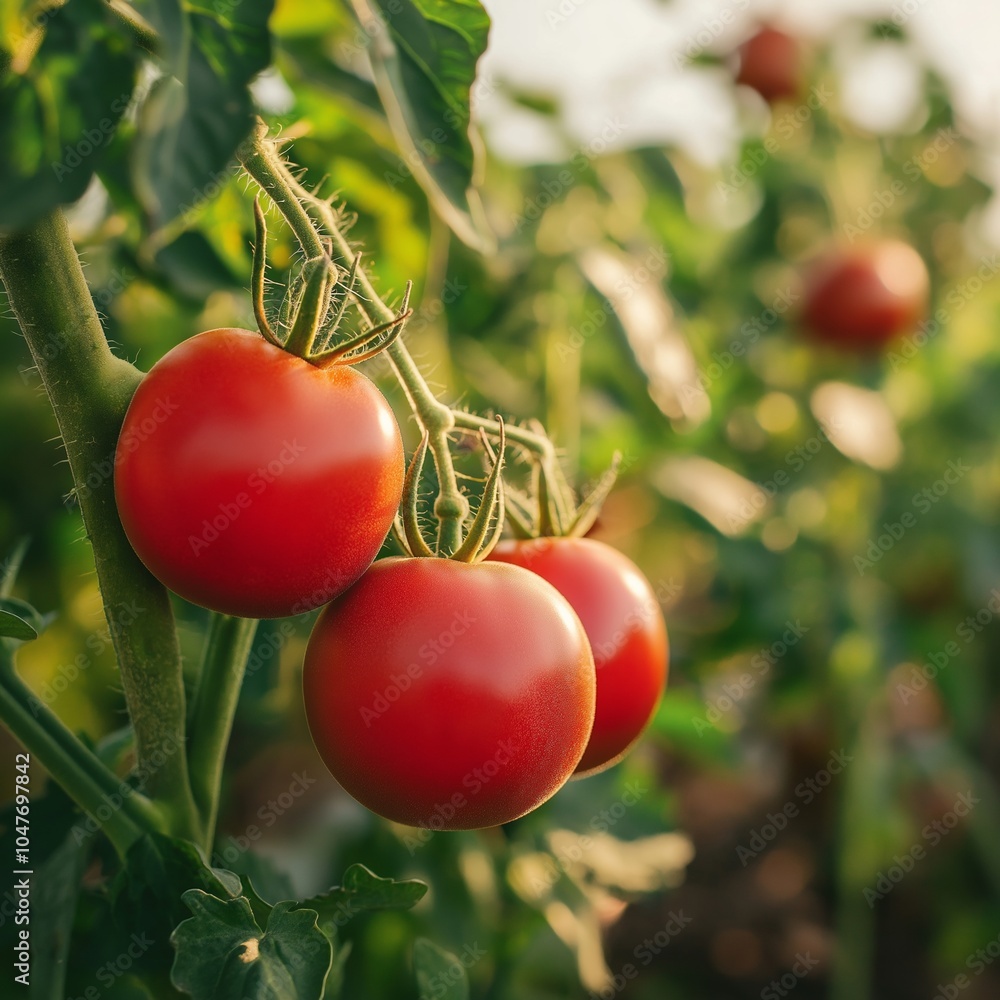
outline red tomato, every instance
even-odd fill
[[[806,293],[801,319],[803,326],[818,339],[832,344],[857,350],[877,350],[895,337],[914,328],[926,313],[929,294],[929,276],[923,260],[911,246],[898,240],[886,240],[877,243],[830,251],[807,268],[805,276]]]
[[[515,567],[492,563],[469,564],[434,558],[391,558],[378,561],[351,590],[322,611],[309,641],[304,666],[305,705],[312,737],[327,767],[348,792],[375,813],[398,822],[430,829],[478,829],[513,821],[548,800],[572,774],[586,746],[594,717],[595,679],[593,658],[583,628],[569,604],[541,578]]]
[[[594,726],[587,749],[577,767],[577,775],[596,773],[619,761],[636,742],[656,709],[666,681],[668,661],[667,631],[658,601],[646,578],[627,557],[604,543],[590,538],[545,538],[528,541],[500,543],[489,558],[525,567],[552,584],[573,605],[590,640],[597,670],[597,699]]]
[[[321,370],[269,344],[258,334],[232,328],[201,333],[169,351],[143,379],[127,411],[115,457],[115,491],[120,517],[132,546],[155,577],[185,599],[213,610],[246,617],[271,618],[300,613],[325,603],[351,585],[369,567],[385,538],[402,495],[403,451],[398,425],[384,397],[365,376],[345,365]]]
[[[741,45],[737,82],[755,89],[769,103],[798,96],[802,83],[801,53],[798,41],[781,31],[771,28],[764,28]]]

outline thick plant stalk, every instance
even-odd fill
[[[98,580],[134,732],[138,767],[148,776],[146,791],[163,806],[170,830],[196,839],[199,827],[189,781],[185,745],[185,699],[179,650],[167,592],[142,565],[124,534],[114,501],[112,475],[116,443],[127,406],[142,376],[132,365],[114,356],[107,343],[62,213],[56,210],[19,233],[0,237],[0,276],[53,408],[69,461],[87,534],[92,543]]]

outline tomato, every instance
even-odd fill
[[[762,29],[743,44],[740,49],[737,82],[750,87],[758,92],[769,103],[796,97],[800,92],[803,76],[800,47],[796,39],[776,29],[768,27]]]
[[[401,823],[432,829],[478,829],[510,822],[542,804],[570,778],[587,744],[594,717],[595,677],[593,658],[582,625],[568,603],[542,579],[517,567],[488,562],[473,564],[434,558],[389,558],[378,561],[354,587],[322,612],[309,639],[304,668],[304,698],[312,737],[329,770],[350,794],[376,814]]]
[[[832,250],[815,261],[805,271],[806,292],[801,318],[802,325],[818,339],[836,345],[862,351],[877,350],[897,336],[913,329],[926,313],[929,294],[929,276],[923,260],[911,246],[898,240],[886,240],[870,244]]]
[[[527,568],[553,585],[566,598],[578,614],[591,643],[597,671],[597,698],[594,727],[586,750],[577,768],[577,775],[595,773],[619,761],[637,741],[656,709],[666,681],[668,658],[667,631],[657,598],[643,574],[625,555],[595,539],[555,537],[499,544],[489,558]]]
[[[354,582],[372,562],[384,540],[401,498],[404,452],[397,422],[384,397],[367,377],[345,365],[322,370],[268,343],[259,334],[237,329],[218,329],[196,335],[168,352],[142,380],[126,414],[115,457],[115,494],[124,530],[141,560],[164,585],[189,601],[220,612],[247,617],[270,618],[300,613],[327,602]]]

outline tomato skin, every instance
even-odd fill
[[[345,365],[321,370],[271,345],[256,332],[220,328],[196,335],[168,352],[142,380],[126,414],[115,457],[115,495],[124,530],[141,560],[164,585],[189,601],[222,613],[257,618],[283,617],[315,608],[343,591],[361,575],[379,552],[401,498],[404,461],[400,431],[389,405],[370,379]]]
[[[596,773],[620,761],[634,745],[652,717],[666,683],[669,650],[667,632],[657,597],[641,571],[622,553],[595,539],[559,537],[500,543],[489,558],[527,568],[553,585],[570,603],[579,616],[592,645],[597,673],[597,699],[594,727],[588,746],[577,768],[577,776]]]
[[[926,314],[929,295],[929,276],[923,260],[911,246],[898,240],[884,240],[874,243],[829,251],[808,265],[805,272],[806,293],[801,318],[803,327],[818,340],[844,348],[864,352],[878,351],[896,337],[914,328]]]
[[[313,739],[327,767],[348,792],[375,813],[400,823],[434,829],[479,829],[513,821],[548,800],[572,774],[588,740],[594,716],[595,675],[592,655],[583,628],[567,602],[543,580],[516,567],[487,562],[471,565],[443,559],[394,557],[378,561],[353,588],[322,611],[308,643],[303,678],[306,712]]]
[[[736,79],[738,83],[746,85],[757,91],[768,103],[773,104],[779,100],[795,98],[799,94],[802,84],[802,57],[798,41],[784,32],[766,26],[745,42],[739,50],[739,68]]]

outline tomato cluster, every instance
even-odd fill
[[[314,741],[329,770],[356,799],[385,818],[430,829],[473,829],[514,821],[547,800],[571,777],[595,773],[621,760],[646,727],[662,693],[667,671],[667,636],[661,610],[649,583],[625,556],[593,539],[556,537],[500,544],[486,560],[399,556],[372,563],[392,524],[403,493],[403,454],[399,428],[388,404],[373,384],[349,366],[318,367],[250,331],[226,329],[202,333],[168,352],[141,382],[124,420],[115,465],[115,493],[122,522],[131,543],[151,573],[180,596],[218,612],[249,617],[286,617],[324,604],[308,643],[303,674],[306,713]]]

